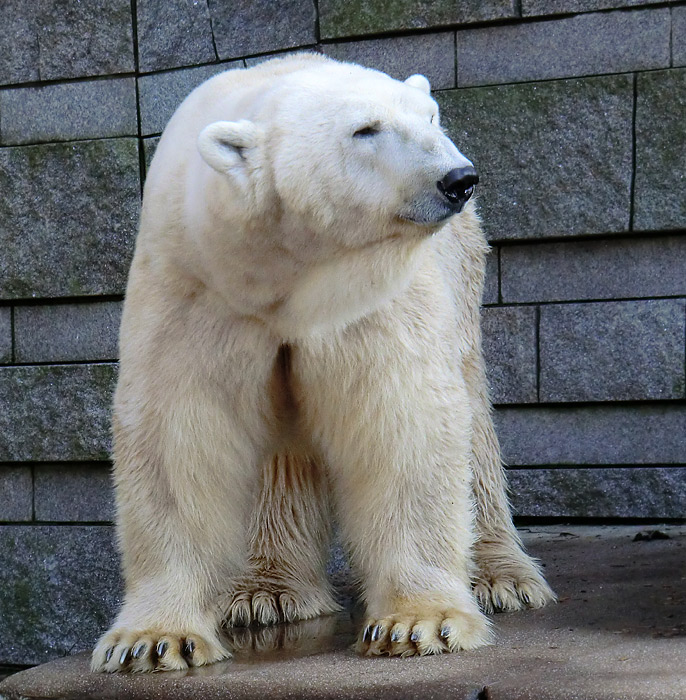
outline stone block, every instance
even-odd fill
[[[109,467],[100,463],[80,465],[41,465],[35,467],[34,488],[35,520],[40,521],[65,522],[100,522],[113,521],[115,516],[113,491]]]
[[[34,8],[36,20],[35,28],[39,46],[38,63],[40,80],[48,80],[132,72],[135,68],[133,46],[131,0],[91,0],[84,2],[73,0],[35,0],[24,5]]]
[[[60,84],[0,91],[0,111],[2,118],[0,125],[0,144],[18,144],[133,135],[137,135],[138,127],[135,84],[133,77]]]
[[[213,43],[211,23],[207,0],[196,0],[192,2],[185,0],[137,0],[137,36],[139,63],[139,69],[145,72],[211,62],[217,59]]]
[[[630,467],[626,468],[592,468],[524,469],[510,470],[508,476],[511,489],[511,500],[516,516],[524,517],[591,518],[612,518],[681,519],[686,511],[686,467]]]
[[[137,139],[126,138],[7,148],[0,149],[0,248],[0,298],[57,297],[123,293],[134,245],[140,204],[140,171]]]
[[[33,516],[33,481],[30,467],[4,465],[0,465],[0,521],[7,522],[31,521]]]
[[[686,463],[686,405],[665,402],[634,405],[546,406],[500,407],[495,412],[496,428],[500,439],[504,462],[510,466],[591,465],[661,465]]]
[[[631,76],[620,75],[517,85],[441,91],[436,96],[442,110],[442,122],[460,150],[474,162],[481,178],[478,188],[478,200],[488,240],[522,239],[596,234],[627,231],[629,226],[632,155],[633,80]]]
[[[21,363],[97,360],[113,360],[118,358],[118,332],[122,307],[122,302],[97,302],[73,304],[53,304],[45,306],[18,306],[15,311],[15,325],[16,361]]]
[[[10,362],[12,358],[12,311],[10,307],[0,307],[0,364]]]
[[[686,236],[652,236],[645,238],[608,239],[596,241],[545,242],[501,247],[501,287],[503,303],[522,302],[631,298],[658,296],[686,296]]]
[[[638,74],[637,81],[636,132],[636,164],[633,230],[681,229],[686,227],[686,131],[686,69],[681,69]]]
[[[496,307],[484,308],[481,315],[484,355],[486,360],[488,379],[491,390],[491,398],[495,404],[535,402],[537,398],[537,317],[537,308],[528,306],[520,307]]]
[[[431,2],[411,0],[355,0],[351,2],[340,2],[336,0],[318,0],[321,37],[325,39],[381,33],[394,31],[436,27],[517,17],[516,1],[511,0],[463,0],[457,3],[450,0],[435,0]]]
[[[167,73],[142,76],[138,80],[141,122],[141,131],[144,136],[161,133],[178,106],[193,89],[215,75],[227,70],[245,67],[241,60],[224,63],[179,70]]]
[[[220,59],[233,58],[294,47],[313,45],[317,42],[316,29],[317,14],[315,3],[308,0],[281,0],[277,7],[269,0],[233,0],[230,4],[219,0],[208,0],[216,48]]]
[[[115,364],[74,364],[7,367],[0,367],[0,435],[4,436],[0,444],[0,462],[43,461],[90,461],[107,459],[110,451],[110,408],[116,380],[117,368]]]
[[[494,304],[498,303],[499,295],[499,248],[492,248],[486,256],[486,269],[482,304]]]
[[[643,400],[684,398],[685,381],[684,370],[685,353],[684,349],[686,302],[682,300],[648,300],[581,304],[547,305],[541,307],[540,330],[540,400],[554,402]]]
[[[143,144],[144,154],[146,173],[149,168],[155,153],[157,146],[161,137],[155,136],[143,139]]]
[[[397,658],[361,658],[349,649],[359,628],[357,611],[287,625],[238,629],[231,634],[235,657],[222,663],[182,672],[144,673],[90,673],[87,652],[18,673],[0,685],[3,700],[295,700],[472,700],[480,695],[498,700],[684,700],[683,660],[686,650],[682,622],[686,617],[686,600],[683,594],[685,525],[659,525],[669,539],[633,542],[636,533],[655,526],[635,524],[607,526],[567,524],[529,526],[521,533],[526,549],[543,562],[547,578],[560,597],[560,603],[536,611],[493,616],[492,623],[497,635],[492,645],[478,650],[405,661]]]
[[[672,7],[672,66],[686,66],[686,6]]]
[[[0,21],[0,84],[11,84],[39,80],[38,66],[39,60],[39,49],[34,17],[26,0],[2,0],[2,21]]]
[[[29,526],[14,525],[0,527],[0,551],[4,552],[0,572],[0,627],[3,631],[2,655],[0,661],[5,664],[37,664],[92,647],[98,636],[106,630],[119,604],[121,585],[118,560],[114,543],[114,529],[110,526]]]
[[[649,10],[581,15],[560,19],[463,30],[457,32],[457,83],[460,87],[633,71],[668,67],[670,63],[670,14],[668,8]]]
[[[522,0],[522,13],[523,17],[532,16],[588,12],[611,9],[659,4],[662,0]]]
[[[20,0],[3,0],[0,27],[0,84],[14,84],[22,82],[116,74],[135,70],[132,34],[131,0],[92,0],[85,2],[74,0],[33,0],[27,3]]]
[[[250,68],[266,61],[291,55],[297,53],[313,53],[319,55],[320,51],[310,48],[299,48],[275,52],[266,54],[253,56],[244,59],[245,67]]]
[[[437,33],[329,44],[322,47],[325,54],[338,60],[356,63],[385,72],[397,79],[402,80],[419,72],[428,78],[433,89],[442,89],[455,87],[455,39],[453,31]]]

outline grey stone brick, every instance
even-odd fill
[[[11,361],[12,357],[12,330],[11,309],[8,307],[0,307],[0,363],[6,363]]]
[[[504,302],[521,302],[550,301],[686,295],[686,236],[652,236],[648,238],[635,238],[593,241],[547,242],[501,247],[501,289]]]
[[[500,407],[495,412],[496,427],[500,439],[504,462],[510,466],[562,465],[661,465],[686,463],[686,405],[671,403],[646,403],[637,405],[553,406]]]
[[[400,30],[438,27],[448,25],[503,19],[517,16],[516,3],[511,0],[464,0],[457,2],[450,0],[357,0],[346,2],[335,0],[319,0],[320,31],[322,38],[333,38],[381,33]]]
[[[136,139],[127,138],[7,148],[0,149],[0,248],[0,298],[19,298],[73,296],[123,293],[134,244],[140,203],[138,144]]]
[[[672,7],[672,66],[686,66],[686,6]]]
[[[660,3],[662,0],[522,0],[522,16],[550,15],[583,12],[650,5]]]
[[[487,304],[493,304],[498,303],[499,293],[499,265],[498,261],[499,253],[499,248],[493,247],[486,256],[486,270],[482,303]]]
[[[241,60],[224,63],[179,70],[167,73],[143,76],[138,79],[141,121],[141,131],[144,136],[161,133],[178,106],[193,89],[215,75],[230,69],[242,68],[244,64]]]
[[[0,126],[0,142],[4,144],[17,144],[132,135],[137,135],[138,128],[135,85],[133,77],[61,84],[37,87],[0,90],[0,112],[2,119]]]
[[[453,31],[432,34],[414,35],[325,45],[322,47],[325,54],[339,60],[361,64],[384,72],[399,80],[403,80],[413,74],[420,73],[428,78],[433,89],[443,89],[455,86],[455,39]]]
[[[145,161],[146,173],[149,168],[155,153],[157,146],[161,137],[155,136],[143,139],[144,157]]]
[[[55,658],[91,648],[99,635],[105,631],[119,605],[122,586],[114,540],[114,529],[110,526],[28,526],[14,525],[0,527],[0,551],[4,552],[0,572],[0,627],[3,631],[2,662],[8,664],[39,664]]]
[[[87,2],[72,0],[36,0],[37,22],[36,28],[39,46],[39,72],[41,80],[113,74],[132,71],[135,67],[133,50],[131,5],[130,0],[91,0]]]
[[[459,87],[632,71],[668,67],[670,62],[670,14],[668,8],[650,10],[581,15],[554,20],[457,31],[457,83]]]
[[[34,495],[35,509],[35,519],[39,521],[89,522],[112,521],[115,517],[113,491],[109,468],[101,464],[88,464],[86,465],[43,465],[35,467]]]
[[[33,516],[33,481],[30,467],[20,467],[5,465],[0,465],[0,521],[31,521]]]
[[[118,358],[118,331],[121,314],[122,302],[95,302],[97,303],[58,304],[43,306],[18,306],[15,310],[15,327],[16,361],[24,363],[33,362],[52,362],[82,360],[110,360]]]
[[[678,229],[686,227],[686,69],[639,74],[637,85],[635,205],[633,228],[637,230]]]
[[[686,319],[686,302],[682,300],[648,300],[583,304],[548,305],[541,307],[540,332],[540,400],[552,402],[641,400],[684,398],[684,343]]]
[[[686,510],[686,468],[637,467],[633,468],[530,469],[510,470],[511,500],[516,515],[526,517],[596,518],[640,518],[661,519],[682,518]]]
[[[298,48],[270,53],[262,55],[252,56],[244,59],[245,66],[249,68],[260,64],[266,61],[291,55],[297,53],[313,53],[321,56],[321,52],[313,48],[304,47],[306,48]]]
[[[317,40],[316,33],[316,12],[315,3],[310,0],[281,0],[277,6],[270,0],[233,0],[230,4],[219,0],[208,0],[215,42],[220,59],[232,58],[289,48],[315,44]]]
[[[266,61],[298,53],[312,53],[320,55],[320,51],[307,47],[305,48],[299,48],[287,50],[249,57],[244,59],[245,66],[249,68],[260,64]]]
[[[2,12],[2,21],[0,21],[0,84],[8,84],[39,80],[38,67],[39,53],[38,38],[35,29],[34,14],[27,10],[29,6],[25,0],[3,0],[1,8]]]
[[[85,2],[74,0],[33,0],[27,3],[20,0],[3,0],[0,27],[0,83],[8,84],[30,81],[115,74],[135,70],[132,38],[131,0],[92,0]]]
[[[633,85],[631,76],[621,75],[539,83],[442,91],[436,95],[442,110],[442,121],[459,149],[473,161],[481,177],[478,200],[488,240],[536,238],[626,231],[629,225],[632,154]]]
[[[210,62],[216,60],[209,11],[206,0],[196,0],[192,3],[185,0],[137,0],[137,36],[139,59],[139,69],[144,72]]]
[[[0,462],[37,461],[90,461],[107,459],[110,451],[110,407],[116,379],[116,364],[101,364],[81,365],[75,364],[8,367],[0,367],[0,435],[4,436],[0,444]]]
[[[537,400],[536,324],[536,307],[492,307],[483,309],[481,317],[482,322],[483,346],[492,399],[495,404],[533,402]]]

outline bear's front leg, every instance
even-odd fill
[[[135,313],[136,296],[129,295],[124,316],[121,371],[115,399],[114,434],[114,473],[117,501],[117,525],[126,587],[123,608],[109,631],[99,641],[92,655],[92,669],[98,672],[176,670],[213,663],[229,656],[219,636],[220,620],[219,595],[244,567],[247,551],[246,530],[257,483],[258,468],[270,435],[268,381],[272,372],[276,348],[259,325],[217,317],[206,323],[209,311],[177,309],[174,315],[155,309],[140,324]]]
[[[400,300],[396,300],[389,311],[377,313],[338,334],[303,343],[294,357],[294,369],[299,386],[303,414],[329,466],[341,530],[362,584],[367,613],[357,648],[367,655],[384,654],[406,656],[476,648],[489,642],[489,623],[480,611],[471,589],[473,526],[470,459],[470,409],[465,387],[451,352],[449,317],[441,314],[442,299],[431,299],[433,311],[423,316],[416,310],[426,307],[418,291],[412,290]]]

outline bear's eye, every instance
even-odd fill
[[[437,114],[432,114],[430,119],[430,123],[432,124],[436,124],[437,122]]]
[[[354,138],[364,138],[374,136],[380,132],[380,127],[377,125],[368,125],[354,132],[353,135]]]

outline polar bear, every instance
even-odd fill
[[[220,636],[221,625],[265,624],[306,619],[338,610],[325,570],[331,518],[335,516],[358,579],[367,614],[356,645],[363,654],[420,655],[476,648],[490,641],[486,612],[542,606],[554,597],[535,562],[524,553],[509,512],[497,440],[492,425],[480,343],[479,308],[487,247],[470,196],[478,178],[472,165],[443,133],[427,79],[417,74],[400,83],[381,73],[314,54],[301,54],[218,75],[196,89],[178,109],[163,134],[147,178],[139,234],[127,290],[120,337],[121,365],[114,410],[114,450],[118,532],[126,585],[122,610],[93,652],[92,669],[110,671],[172,670],[212,663],[229,656]]]

